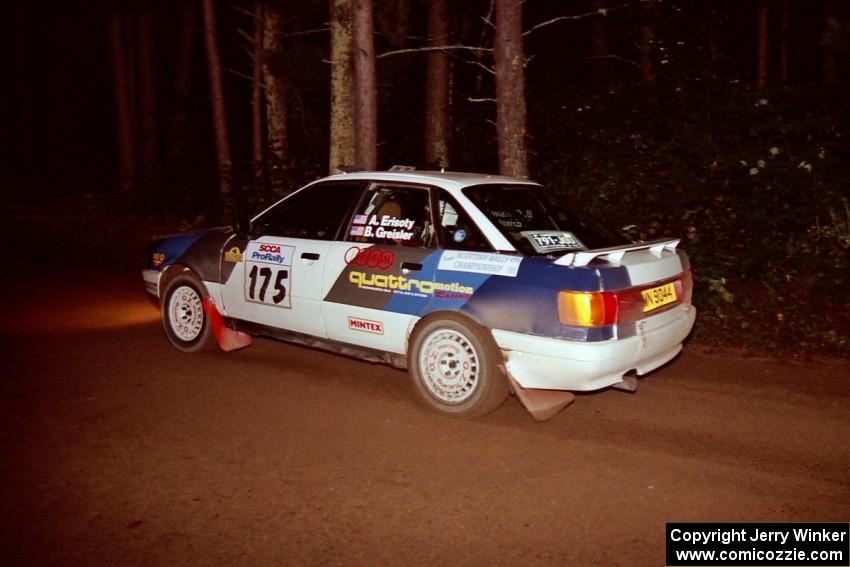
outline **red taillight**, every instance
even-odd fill
[[[693,281],[693,277],[691,271],[687,269],[683,274],[680,280],[677,281],[677,293],[681,291],[679,297],[683,299],[685,303],[692,303]]]
[[[618,307],[617,299],[613,292],[584,292],[560,291],[558,297],[558,306],[559,318],[562,324],[586,327],[593,327],[611,325],[617,321]]]
[[[615,291],[591,292],[560,291],[558,297],[558,309],[560,322],[567,325],[586,327],[594,327],[633,322],[683,302],[690,303],[692,294],[693,282],[690,270],[675,279],[650,285]],[[656,307],[652,306],[648,308],[642,292],[665,284],[674,284],[676,297],[675,301]]]

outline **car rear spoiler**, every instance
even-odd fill
[[[653,241],[577,252],[573,252],[565,254],[554,261],[555,264],[567,266],[587,266],[594,258],[603,258],[608,261],[615,264],[619,264],[626,253],[629,252],[648,249],[650,253],[660,258],[664,250],[674,252],[681,239],[659,239]]]

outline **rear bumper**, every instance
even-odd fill
[[[160,280],[163,273],[157,270],[145,269],[142,272],[146,292],[157,298],[160,298]]]
[[[524,388],[582,391],[598,390],[621,382],[624,374],[632,370],[642,375],[652,371],[675,357],[680,351],[682,342],[690,332],[695,321],[696,309],[691,305],[686,304],[638,323],[636,336],[600,342],[579,342],[535,336],[500,330],[492,330],[494,339],[504,355],[507,373]]]

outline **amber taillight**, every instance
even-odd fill
[[[560,291],[558,295],[558,309],[559,319],[562,324],[583,327],[596,327],[633,322],[645,317],[668,309],[683,302],[690,303],[693,284],[690,271],[686,271],[675,278],[643,286],[614,291],[588,292]],[[675,291],[675,298],[670,293],[670,299],[655,306],[647,296],[658,290],[669,289],[670,284]]]

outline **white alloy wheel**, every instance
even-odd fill
[[[462,333],[449,329],[437,329],[424,338],[418,361],[424,384],[430,394],[443,403],[452,404],[462,403],[470,397],[479,383],[480,368],[479,357],[474,345]]]
[[[169,300],[168,311],[168,322],[177,338],[182,341],[190,342],[196,339],[203,329],[205,315],[203,310],[202,299],[195,289],[187,285],[183,285],[175,289]]]
[[[206,295],[206,290],[201,280],[190,271],[186,270],[169,282],[163,295],[162,310],[162,316],[163,324],[167,337],[173,346],[184,352],[192,353],[204,351],[211,351],[217,349],[217,344],[204,310],[203,300]]]
[[[467,418],[483,415],[497,408],[509,394],[507,382],[500,365],[501,355],[489,331],[459,314],[445,313],[422,320],[411,336],[408,355],[408,365],[415,393],[427,407],[449,416]]]

